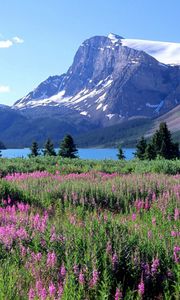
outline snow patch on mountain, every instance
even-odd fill
[[[138,39],[122,39],[121,41],[121,45],[129,47],[138,50],[143,51],[147,53],[156,59],[160,62],[165,64],[176,65],[180,65],[180,43],[163,42],[159,41],[142,40]]]
[[[107,116],[110,121],[115,115],[116,114],[114,114],[109,114],[105,115]]]

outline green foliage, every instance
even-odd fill
[[[15,236],[14,242],[7,247],[2,243],[7,241],[11,243],[11,239],[5,239],[1,233],[0,246],[0,299],[28,299],[28,293],[31,288],[36,292],[36,299],[41,299],[36,284],[40,282],[49,294],[49,285],[52,281],[57,291],[59,282],[62,283],[62,299],[110,300],[115,298],[117,287],[122,294],[122,299],[141,299],[137,292],[140,281],[144,279],[145,289],[142,299],[178,299],[180,282],[180,270],[174,254],[179,241],[178,230],[180,224],[175,210],[179,209],[179,201],[178,188],[180,181],[180,176],[145,174],[110,175],[97,172],[98,169],[108,167],[111,172],[118,169],[120,173],[126,167],[140,173],[155,169],[160,171],[164,164],[166,168],[180,167],[180,161],[170,161],[166,160],[146,161],[106,161],[102,162],[65,159],[57,157],[38,157],[27,159],[17,159],[13,166],[13,160],[2,159],[0,166],[9,163],[9,170],[13,171],[19,168],[29,171],[34,165],[34,171],[38,167],[44,167],[56,175],[51,174],[47,177],[31,173],[28,179],[25,175],[21,179],[17,176],[16,180],[11,180],[7,182],[5,178],[0,180],[0,198],[5,200],[12,199],[10,206],[2,200],[0,218],[2,223],[1,228],[7,236],[14,233],[18,229],[18,237]],[[55,261],[54,266],[47,266],[48,254],[55,254]],[[89,168],[92,171],[84,174],[71,174],[63,177],[62,172],[66,173],[77,172],[81,173]],[[95,286],[91,285],[94,270],[97,270],[97,278]],[[61,275],[60,271],[62,264],[66,270],[65,281]],[[22,202],[31,204],[27,212],[22,206]],[[153,263],[156,258],[159,262],[154,273],[153,269]],[[79,278],[80,270],[83,274],[85,280],[80,282]],[[22,239],[24,230],[27,234],[27,238]],[[55,298],[48,295],[47,299]],[[60,171],[59,178],[56,171]],[[10,222],[6,229],[6,222]]]
[[[144,157],[145,159],[152,160],[156,158],[156,153],[154,148],[151,142],[149,143],[148,143],[145,150]]]
[[[32,172],[37,170],[40,171],[47,171],[54,174],[58,171],[60,174],[79,173],[77,174],[84,173],[91,171],[97,172],[116,173],[124,174],[131,173],[140,173],[142,174],[150,172],[153,173],[172,174],[174,175],[180,173],[180,160],[167,160],[160,158],[151,161],[147,160],[142,160],[142,161],[134,159],[129,161],[123,160],[90,160],[74,159],[62,158],[59,156],[39,156],[37,157],[27,159],[23,158],[12,158],[14,159],[1,158],[0,163],[0,177],[5,177],[9,172],[10,174],[19,172],[20,173]]]
[[[118,152],[117,156],[119,160],[124,160],[125,158],[124,152],[123,151],[121,146],[120,144],[118,148]]]
[[[137,143],[136,148],[135,157],[139,158],[141,160],[145,159],[145,154],[147,146],[147,143],[144,137],[141,137],[140,141]]]
[[[152,145],[155,151],[157,157],[158,155],[166,159],[173,159],[177,157],[179,157],[179,153],[178,144],[172,142],[171,132],[169,131],[166,123],[165,122],[161,122],[159,126],[159,130],[157,130],[152,139]]]
[[[69,158],[77,158],[77,153],[78,151],[71,135],[66,135],[60,145],[60,149],[58,155],[62,156],[60,157]]]
[[[50,141],[49,137],[44,146],[44,148],[43,152],[44,156],[56,156],[56,152],[55,151],[54,146],[51,140]]]
[[[147,144],[147,143],[143,136],[136,146],[137,150],[136,151],[135,156],[141,160],[146,159],[150,160],[154,159],[158,157],[161,157],[165,159],[172,159],[179,158],[180,156],[179,146],[178,143],[174,143],[172,140],[171,133],[168,129],[167,125],[165,122],[161,122],[163,123],[160,123],[159,130],[156,130],[155,134],[153,136],[151,141]]]
[[[152,120],[144,118],[136,118],[138,119],[129,120],[119,124],[108,126],[108,127],[91,130],[89,131],[85,134],[76,135],[75,137],[75,141],[78,146],[85,147],[94,147],[98,146],[105,147],[117,147],[120,143],[124,148],[124,146],[129,147],[136,145],[138,138],[143,135],[152,127]]]

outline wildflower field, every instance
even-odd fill
[[[180,289],[180,161],[137,162],[118,162],[106,161],[102,162],[75,160],[64,160],[56,158],[39,158],[37,159],[0,159],[0,197],[1,201],[0,210],[0,299],[43,299],[81,300],[160,299],[179,299]]]

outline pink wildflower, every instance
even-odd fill
[[[115,268],[118,262],[118,257],[116,253],[117,252],[115,252],[112,257],[112,262],[113,268]]]
[[[61,284],[58,284],[58,289],[57,293],[59,298],[58,299],[60,298],[60,300],[63,293],[63,284],[59,283]]]
[[[97,283],[99,278],[99,274],[96,268],[93,270],[92,278],[90,282],[90,286],[91,288],[95,287]]]
[[[176,263],[178,263],[180,259],[179,254],[178,254],[180,251],[180,246],[174,246],[174,250],[173,255],[174,253],[174,259]]]
[[[49,252],[47,255],[47,259],[46,263],[47,267],[49,267],[53,268],[55,265],[57,261],[57,258],[55,252],[53,251],[54,252]]]
[[[49,286],[49,293],[50,297],[54,296],[54,295],[56,291],[56,289],[55,285],[51,282]]]
[[[148,238],[150,239],[152,236],[152,231],[148,231]]]
[[[176,222],[179,218],[179,212],[178,208],[175,208],[174,217],[174,219]]]
[[[152,224],[155,225],[156,225],[156,218],[154,216],[152,219]]]
[[[136,219],[136,214],[134,212],[132,215],[132,221],[135,221]]]
[[[63,263],[60,269],[60,275],[64,278],[66,275],[66,270],[64,265]]]
[[[47,293],[45,288],[42,288],[41,292],[40,293],[41,300],[46,300],[47,296]]]
[[[115,300],[119,300],[122,299],[122,292],[117,288],[116,287]]]
[[[35,292],[33,288],[30,288],[28,295],[28,299],[30,300],[34,300],[35,298]]]
[[[142,278],[141,281],[138,286],[138,294],[141,296],[143,296],[145,291],[145,288],[144,283]]]
[[[85,282],[84,275],[82,271],[80,271],[79,276],[79,282],[82,286]]]
[[[153,259],[153,261],[151,267],[151,271],[152,275],[156,274],[158,270],[159,264],[159,260],[160,259],[157,258]]]
[[[79,269],[78,265],[75,264],[73,267],[74,274],[77,276],[79,273]]]

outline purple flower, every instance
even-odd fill
[[[42,300],[46,300],[47,296],[47,293],[45,288],[42,288],[40,295],[41,299]]]
[[[122,293],[119,288],[116,288],[115,299],[115,300],[119,300],[122,299]]]
[[[117,252],[115,252],[112,257],[112,265],[114,269],[117,265],[118,263],[118,257],[116,253]]]
[[[134,212],[132,215],[132,221],[135,221],[136,219],[136,214]]]
[[[175,208],[174,215],[174,219],[176,222],[179,218],[179,212],[178,208]]]
[[[92,277],[92,278],[90,282],[90,286],[91,288],[95,287],[97,283],[99,278],[99,274],[96,268],[93,270]]]
[[[66,275],[66,270],[64,264],[65,263],[63,263],[60,269],[60,275],[64,278]]]
[[[158,270],[159,264],[159,260],[157,257],[155,260],[154,258],[151,266],[151,271],[152,275],[156,274]]]
[[[138,286],[138,294],[141,296],[143,296],[145,291],[145,288],[144,283],[142,278]]]
[[[56,289],[55,285],[51,282],[49,286],[49,293],[50,297],[54,296],[54,295],[56,291]]]
[[[57,261],[57,258],[55,252],[54,251],[52,252],[48,252],[47,256],[47,260],[46,263],[47,267],[49,267],[53,268],[55,265]]]
[[[82,269],[79,274],[79,282],[82,286],[85,282],[84,275],[82,271]]]
[[[35,293],[34,289],[30,288],[28,295],[28,300],[34,300],[35,298]]]
[[[180,247],[178,246],[174,246],[174,250],[173,255],[174,253],[174,259],[177,264],[179,261],[179,257],[178,252],[180,252]]]

